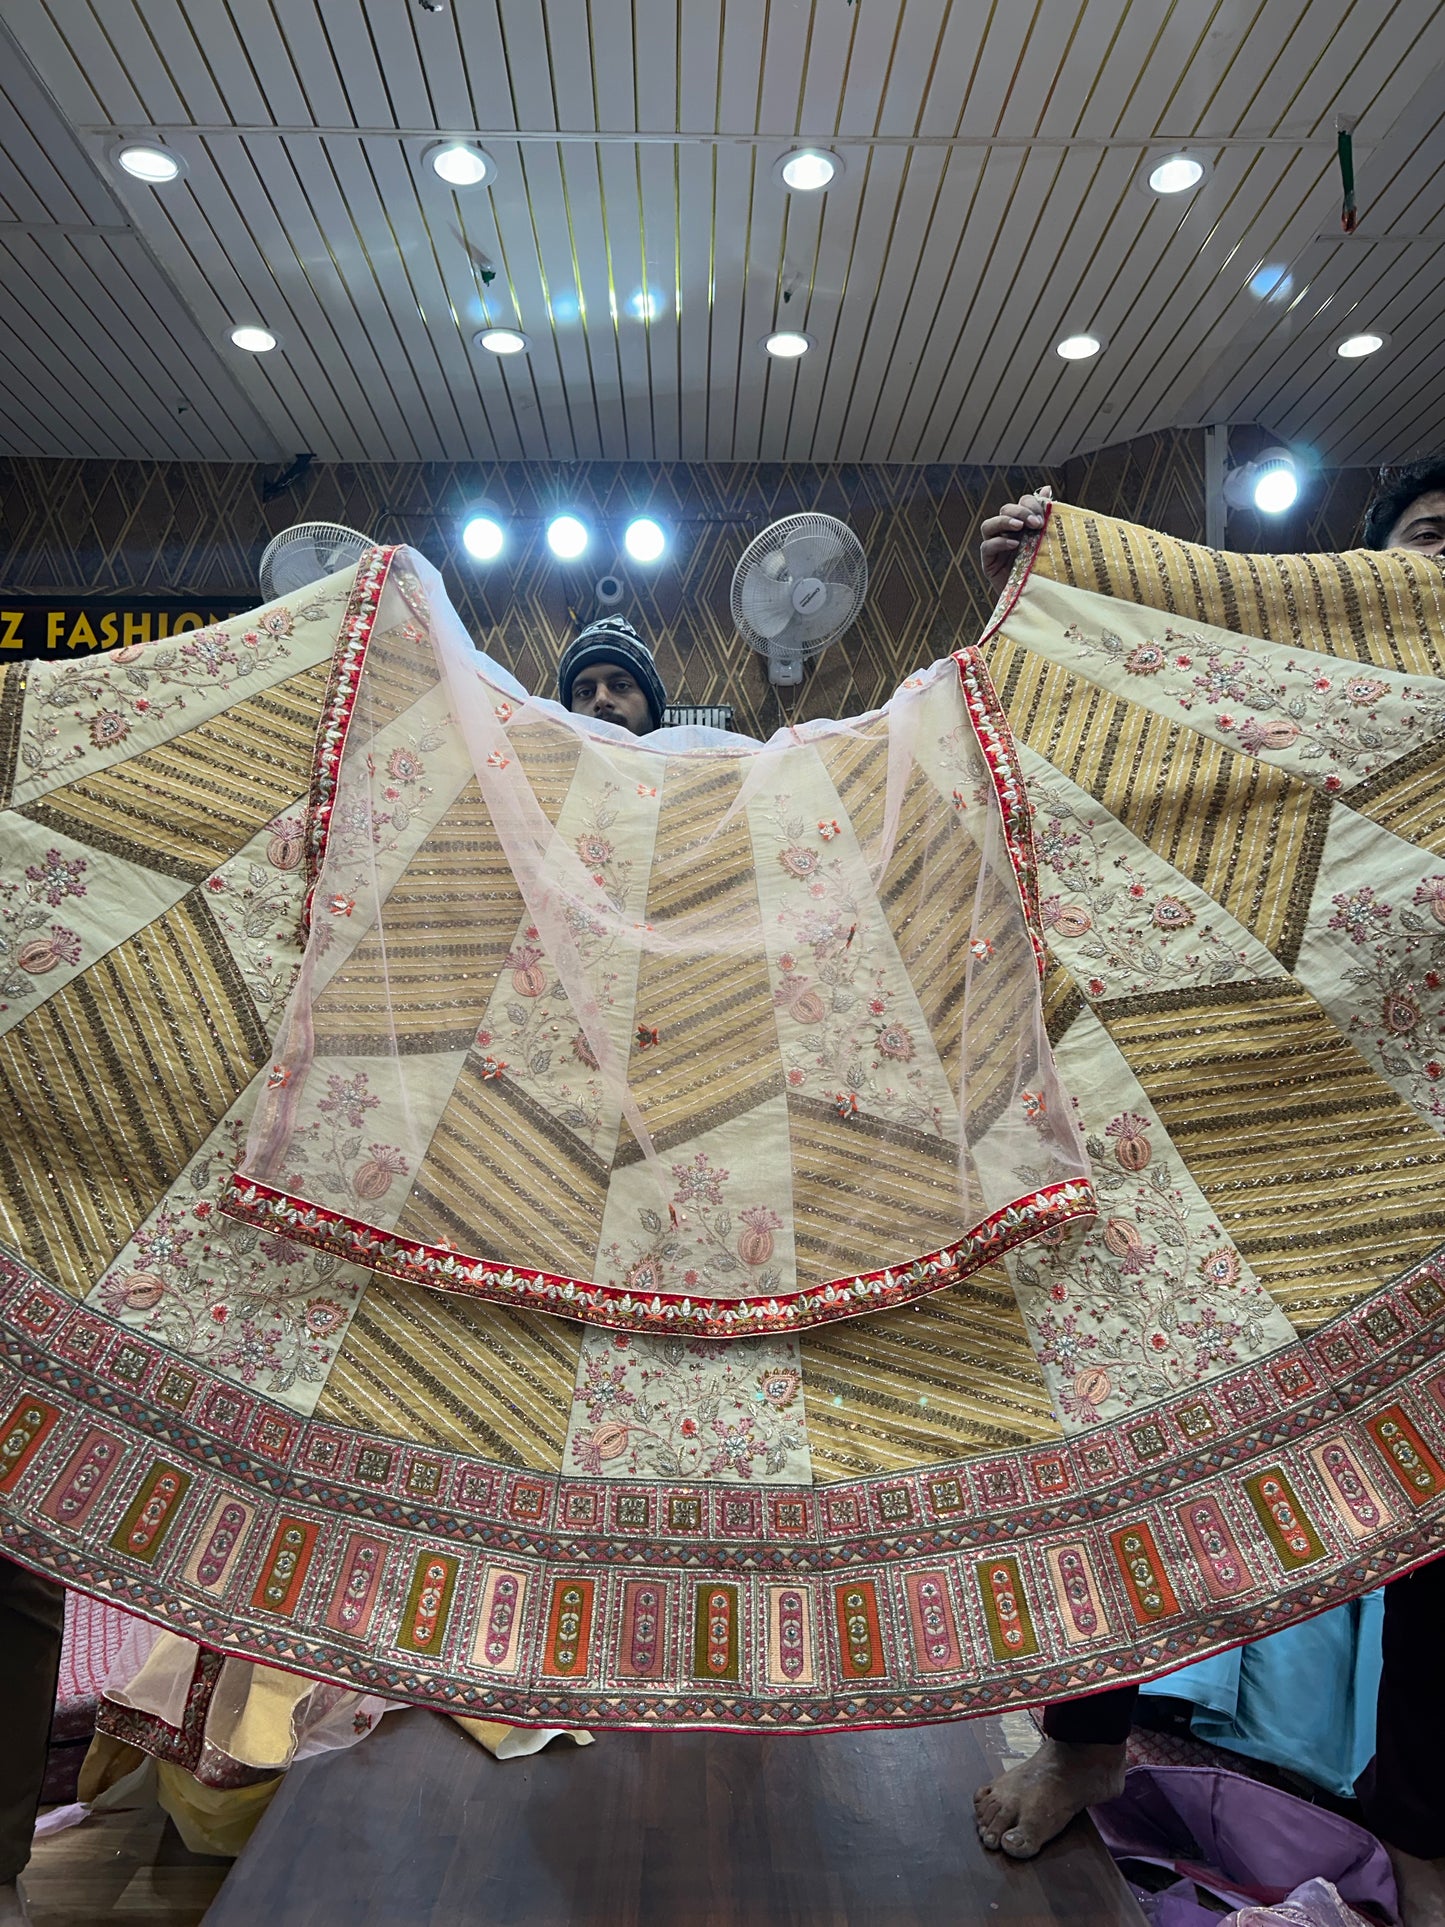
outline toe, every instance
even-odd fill
[[[1022,1860],[1034,1857],[1039,1852],[1039,1844],[1035,1839],[1031,1830],[1021,1825],[1010,1828],[1001,1837],[1000,1844],[1003,1852],[1009,1857]]]

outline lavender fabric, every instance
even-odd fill
[[[1277,1906],[1310,1880],[1330,1881],[1348,1905],[1368,1908],[1390,1923],[1398,1919],[1395,1881],[1385,1848],[1359,1825],[1281,1791],[1222,1770],[1198,1768],[1132,1768],[1122,1796],[1092,1809],[1093,1819],[1114,1858],[1169,1868],[1235,1908]],[[1156,1915],[1157,1927],[1196,1927],[1180,1894],[1177,1913]]]

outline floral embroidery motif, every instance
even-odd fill
[[[57,848],[51,848],[35,863],[25,867],[23,881],[0,881],[0,1000],[0,1011],[8,1011],[11,1002],[37,995],[43,987],[39,981],[59,966],[73,966],[80,961],[81,937],[52,914],[69,900],[86,896],[88,859],[66,856]]]
[[[1406,678],[1350,672],[1337,660],[1226,632],[1187,632],[1166,626],[1159,637],[1133,641],[1107,630],[1093,634],[1074,623],[1062,632],[1077,661],[1114,664],[1129,678],[1151,678],[1170,671],[1150,705],[1181,711],[1194,725],[1257,757],[1282,758],[1308,775],[1322,775],[1315,765],[1329,765],[1328,788],[1340,790],[1344,774],[1358,782],[1445,725],[1445,691]]]
[[[1445,1129],[1445,873],[1437,873],[1383,896],[1367,884],[1333,896],[1326,928],[1342,935],[1353,949],[1340,974],[1351,995],[1339,1015],[1353,1040],[1438,1128]]]
[[[1280,971],[1267,952],[1224,911],[1192,891],[1183,878],[1091,798],[1054,772],[1038,775],[1039,760],[1028,753],[1026,763],[1038,812],[1035,835],[1043,879],[1042,920],[1051,946],[1093,1000],[1205,980],[1216,984]]]
[[[312,1410],[368,1277],[365,1269],[295,1242],[283,1234],[238,1223],[217,1211],[244,1145],[249,1118],[233,1113],[95,1286],[88,1298],[135,1330],[236,1382],[255,1386],[304,1414]],[[375,1167],[385,1163],[388,1183],[405,1165],[390,1148],[341,1137],[348,1118],[342,1113],[329,1143],[318,1147],[328,1168],[341,1167],[358,1192],[379,1182]],[[302,1167],[291,1180],[304,1184]],[[307,1166],[307,1146],[297,1161]]]
[[[281,606],[264,612],[255,627],[237,635],[223,625],[187,632],[178,638],[124,647],[93,658],[57,664],[33,682],[19,749],[20,764],[28,776],[63,780],[68,767],[94,750],[120,747],[145,725],[147,744],[168,733],[153,726],[161,719],[189,708],[197,693],[225,695],[246,679],[288,663],[294,654],[290,641],[297,621],[309,622],[331,614],[332,604],[324,599],[293,611]]]
[[[274,1032],[299,969],[301,957],[300,919],[304,903],[304,816],[299,807],[272,820],[248,845],[207,880],[207,905],[239,965],[250,996],[267,1028]]]
[[[811,1475],[802,1400],[802,1378],[796,1342],[776,1337],[721,1344],[714,1340],[606,1334],[589,1329],[584,1338],[564,1469],[578,1474],[617,1478],[677,1477],[727,1483],[809,1483]]]
[[[785,1291],[791,1287],[774,1265],[776,1233],[784,1229],[785,1219],[769,1205],[753,1202],[737,1207],[729,1200],[737,1186],[731,1172],[700,1149],[688,1161],[670,1166],[673,1185],[667,1201],[668,1220],[646,1205],[637,1210],[638,1231],[626,1245],[615,1237],[602,1246],[597,1264],[611,1285],[620,1282],[638,1294],[666,1293],[680,1296],[727,1297]]]

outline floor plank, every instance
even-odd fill
[[[231,1868],[231,1861],[189,1853],[165,1815],[155,1806],[144,1811],[97,1814],[82,1825],[38,1841],[23,1881],[35,1927],[198,1927]]]
[[[995,1927],[1131,1927],[1141,1916],[1087,1820],[1080,1821],[1033,1863],[1011,1863],[980,1848],[971,1825],[969,1795],[1005,1761],[1012,1746],[1005,1721],[986,1720],[904,1731],[789,1737],[724,1734],[602,1734],[593,1750],[557,1745],[531,1760],[499,1763],[484,1756],[453,1724],[416,1711],[389,1717],[364,1745],[294,1768],[206,1917],[206,1927],[397,1927],[455,1927],[480,1921],[518,1927],[764,1927],[908,1927],[977,1921]]]

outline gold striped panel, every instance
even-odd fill
[[[230,953],[198,893],[193,893],[61,990],[0,1039],[0,1097],[7,1117],[25,1122],[0,1136],[0,1234],[50,1277],[80,1295],[89,1288],[270,1055],[270,1046]]]
[[[1060,1432],[1006,1272],[996,1265],[984,1269],[960,1285],[899,1310],[835,1325],[801,1337],[807,1428],[815,1483],[821,1484],[1058,1440]]]
[[[24,714],[25,696],[30,672],[34,665],[26,662],[10,662],[0,666],[0,805],[9,806],[16,775]]]
[[[329,667],[325,662],[232,707],[152,749],[75,782],[54,788],[24,811],[31,818],[81,842],[166,874],[199,882],[282,810],[306,797],[310,785],[314,739]]]
[[[830,1104],[789,1093],[788,1108],[793,1157],[793,1198],[798,1290],[813,1289],[835,1278],[904,1261],[951,1243],[962,1230],[958,1196],[958,1151],[951,1137],[935,1138],[859,1115],[844,1121]]]
[[[484,1080],[475,1060],[465,1066],[440,1121],[397,1226],[399,1234],[436,1242],[445,1239],[469,1254],[492,1261],[591,1278],[607,1186],[607,1171],[582,1142],[505,1079]]]
[[[1309,1331],[1343,1311],[1445,1243],[1445,1141],[1375,1074],[1308,994],[1292,981],[1270,980],[1208,992],[1166,993],[1107,1006],[1100,1014],[1223,1227],[1298,1330]]]
[[[1034,655],[1000,636],[989,645],[991,665],[1012,725],[1021,739],[1099,801],[1138,838],[1208,893],[1290,968],[1296,959],[1328,825],[1331,800],[1305,780],[1191,731]]]
[[[361,1302],[317,1406],[316,1419],[362,1428],[418,1443],[475,1453],[494,1461],[546,1471],[556,1471],[564,1452],[581,1341],[581,1327],[558,1319],[455,1298],[375,1277]]]
[[[1373,551],[1304,555],[1248,555],[1215,551],[1060,504],[1051,515],[1034,566],[1039,574],[1119,599],[1283,643],[1294,643],[1344,658],[1414,673],[1445,674],[1439,639],[1445,632],[1445,578],[1435,561],[1394,551],[1387,564]]]
[[[1439,742],[1429,742],[1391,764],[1367,782],[1348,791],[1348,805],[1398,837],[1445,856],[1445,759]]]
[[[886,786],[879,782],[880,744],[886,742],[886,727],[875,724],[856,734],[842,731],[819,739],[814,746],[865,853],[873,845],[882,828],[886,805]]]
[[[381,919],[314,1003],[317,1054],[361,1054],[393,1043],[402,1054],[470,1048],[525,913],[522,898],[475,781],[461,792],[418,849],[382,907]]]
[[[685,919],[704,941],[709,930],[722,937],[756,929],[757,943],[746,950],[686,956],[643,951],[635,1007],[638,1024],[659,1030],[659,1044],[642,1048],[633,1039],[628,1079],[656,1146],[665,1150],[755,1107],[783,1087],[770,978],[762,940],[754,859],[746,812],[740,810],[721,830],[718,823],[736,796],[743,765],[739,760],[690,762],[682,757],[670,764],[659,813],[657,848],[670,854],[652,870],[646,917],[665,937],[672,919]],[[630,1130],[624,1126],[617,1162],[631,1163],[642,1155]]]

